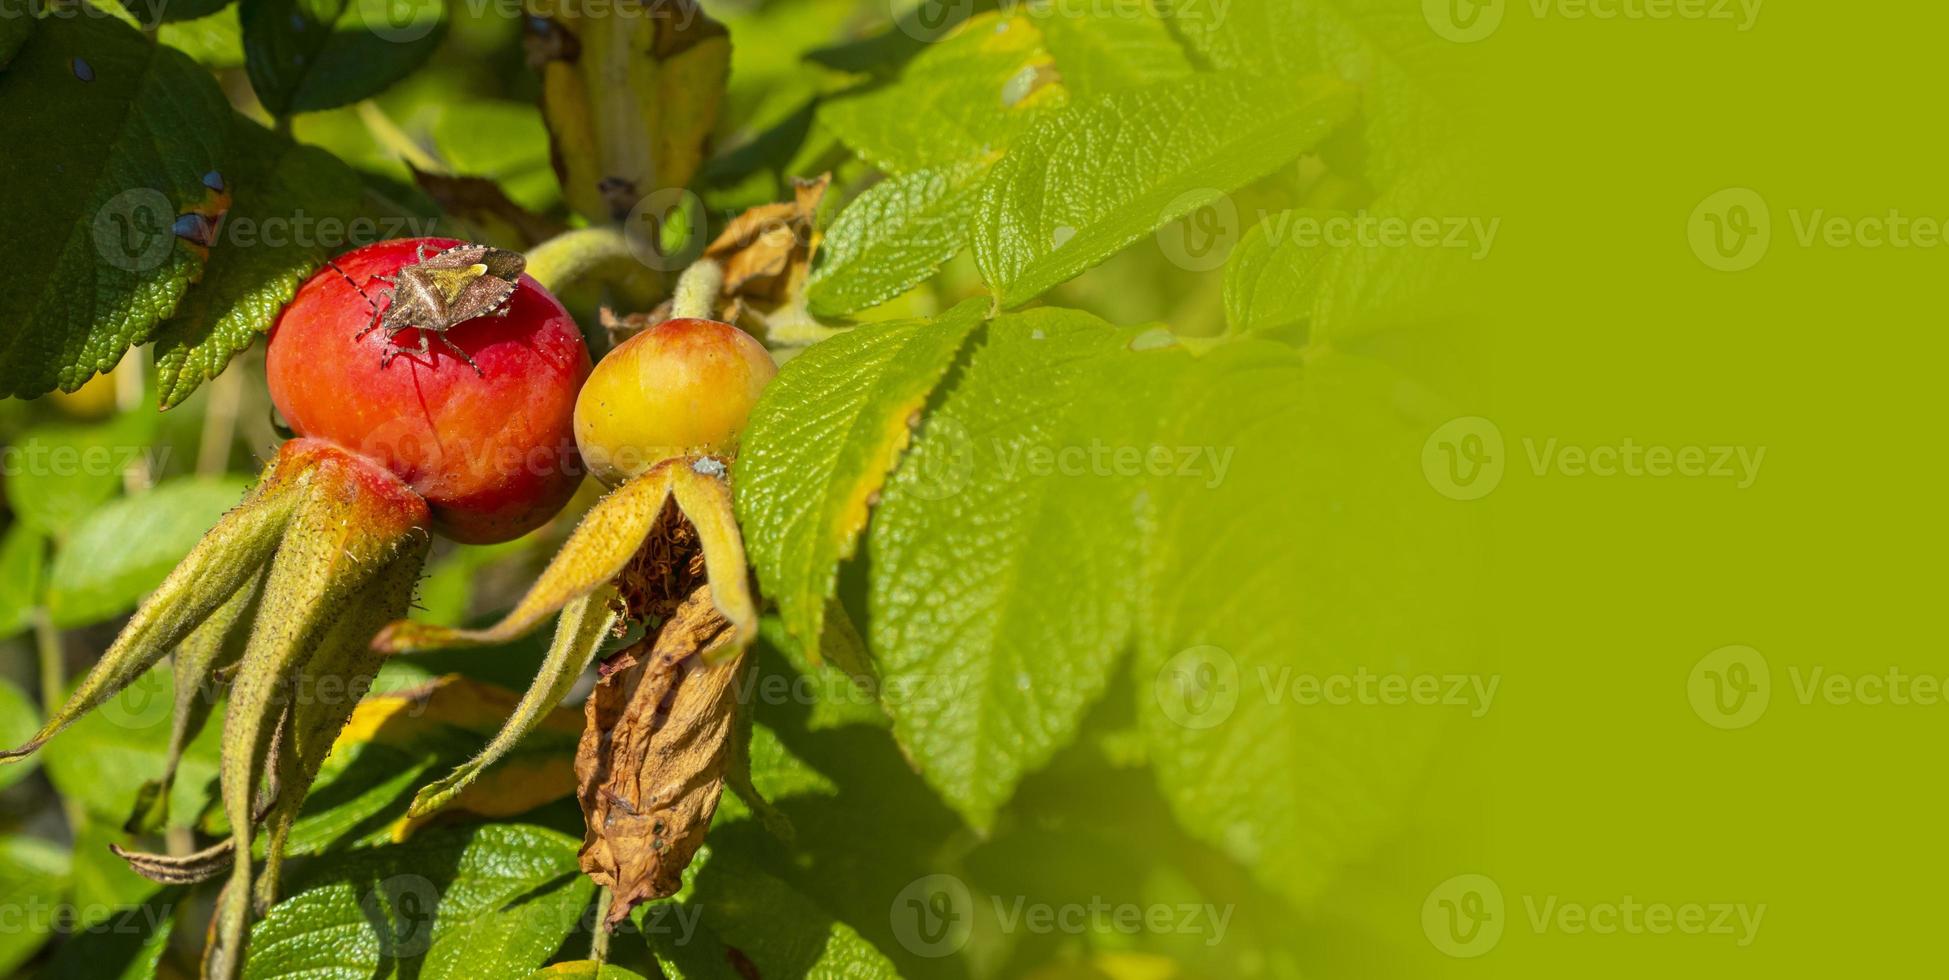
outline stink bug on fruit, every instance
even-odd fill
[[[472,357],[446,337],[447,330],[481,316],[505,316],[518,279],[526,264],[520,253],[474,244],[463,244],[428,255],[423,244],[416,253],[417,262],[401,267],[395,275],[374,277],[388,286],[378,294],[391,300],[383,315],[374,297],[366,295],[359,284],[346,277],[372,307],[372,321],[353,338],[358,340],[377,329],[384,329],[389,342],[400,332],[412,328],[421,332],[418,348],[405,348],[393,343],[381,358],[382,368],[400,353],[428,354],[434,336],[481,374],[481,369]]]

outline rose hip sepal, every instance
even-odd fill
[[[402,302],[392,291],[407,295],[422,253],[433,258],[464,245],[452,239],[426,238],[379,242],[342,255],[303,284],[272,328],[265,363],[272,403],[299,435],[322,438],[377,460],[428,502],[436,531],[463,543],[492,543],[516,538],[551,518],[572,496],[583,472],[572,426],[576,395],[592,368],[582,334],[560,302],[530,276],[512,271],[512,289],[486,313],[446,327],[424,355],[418,351],[421,330],[371,330]],[[433,290],[446,282],[461,300],[468,285],[453,269],[419,287]],[[496,270],[481,262],[480,281],[499,280]]]
[[[415,796],[408,817],[423,818],[455,798],[485,769],[511,750],[567,693],[609,636],[636,621],[650,627],[641,642],[605,660],[597,690],[584,707],[589,717],[575,764],[588,833],[580,856],[584,872],[615,892],[606,926],[613,929],[637,903],[673,894],[679,875],[698,847],[727,779],[777,829],[783,820],[751,789],[738,740],[735,683],[748,664],[747,649],[757,632],[757,614],[742,540],[735,522],[725,460],[697,455],[665,460],[616,489],[592,508],[529,592],[501,622],[485,630],[462,630],[401,621],[380,632],[373,645],[391,653],[501,644],[524,635],[560,610],[555,636],[536,679],[499,733],[479,755]]]
[[[382,659],[368,641],[381,626],[405,612],[430,542],[428,506],[410,487],[376,463],[318,439],[287,441],[243,503],[225,515],[142,605],[71,697],[26,745],[0,754],[0,762],[25,756],[138,678],[173,650],[181,650],[176,665],[177,711],[164,778],[143,797],[136,821],[159,823],[183,744],[195,735],[209,706],[195,702],[229,676],[222,650],[242,646],[229,686],[221,755],[221,794],[232,837],[214,847],[185,857],[119,851],[138,872],[157,880],[181,884],[231,874],[219,908],[217,940],[208,953],[209,976],[228,977],[237,972],[254,893],[260,912],[272,902],[286,838],[331,744],[353,709],[356,697],[320,698],[319,690],[363,690]],[[263,873],[254,880],[251,844],[260,821],[268,833]],[[258,786],[273,787],[259,800]]]

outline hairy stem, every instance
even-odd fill
[[[723,286],[724,270],[715,259],[703,258],[693,264],[681,275],[675,291],[671,314],[673,318],[712,318],[717,298]]]
[[[585,280],[599,281],[637,292],[655,283],[655,273],[639,261],[626,234],[618,227],[600,227],[568,231],[536,246],[527,253],[527,273],[551,292],[560,293]]]

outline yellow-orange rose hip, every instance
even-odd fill
[[[574,415],[575,436],[591,472],[612,487],[673,456],[702,453],[732,455],[750,412],[777,369],[768,351],[756,339],[728,324],[701,318],[678,318],[659,323],[618,346],[598,364],[579,394]]]

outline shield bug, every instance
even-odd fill
[[[377,294],[391,300],[383,314],[374,296],[368,296],[357,283],[346,277],[372,307],[372,320],[353,339],[361,339],[376,329],[384,329],[390,346],[381,359],[382,369],[401,353],[428,354],[434,336],[479,373],[485,375],[469,355],[445,335],[458,324],[483,316],[504,316],[526,262],[519,253],[476,244],[463,244],[428,255],[424,244],[416,252],[416,262],[401,267],[393,276],[374,277],[388,285]],[[418,329],[420,342],[417,348],[402,347],[392,341],[399,331]]]

